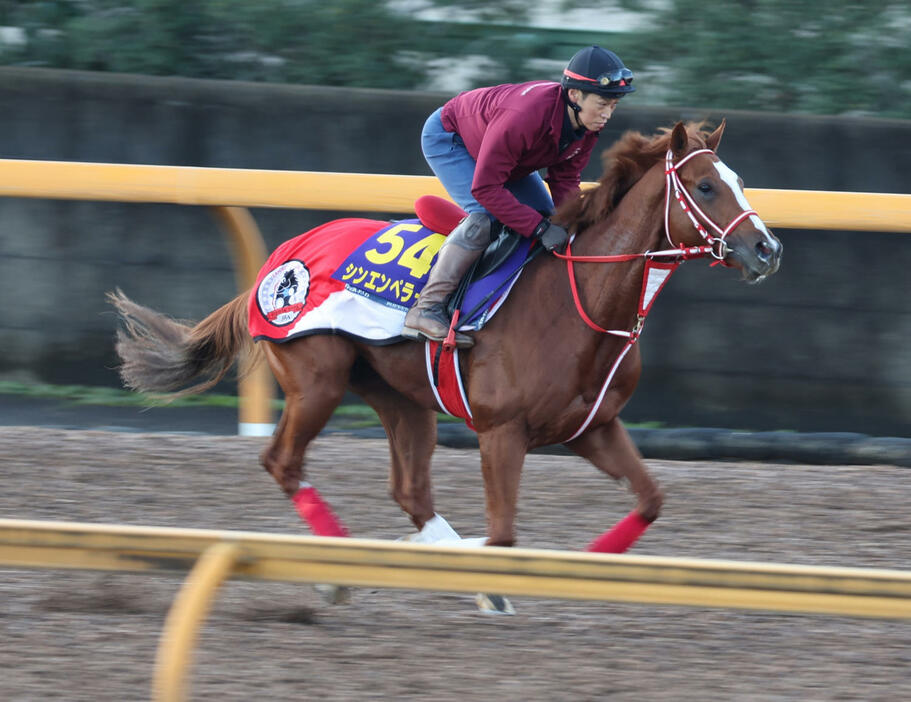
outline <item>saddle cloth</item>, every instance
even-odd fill
[[[400,333],[405,316],[425,284],[432,264],[446,236],[431,230],[417,218],[392,222],[358,218],[345,218],[331,221],[285,242],[273,252],[260,272],[248,303],[248,326],[253,339],[280,342],[312,334],[337,334],[376,345],[392,344],[403,340]],[[470,286],[462,306],[464,312],[475,311],[460,323],[460,330],[479,330],[501,306],[516,280],[531,243],[519,247],[499,268]],[[449,221],[440,220],[438,228],[452,226]]]

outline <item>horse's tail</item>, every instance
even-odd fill
[[[131,389],[142,392],[167,392],[176,396],[200,393],[212,387],[224,377],[239,354],[245,351],[256,352],[247,328],[247,302],[249,293],[243,293],[196,324],[181,322],[132,301],[118,289],[107,294],[108,301],[115,306],[124,325],[117,333],[115,349],[121,361],[119,370],[123,383]],[[255,365],[252,361],[246,369]]]

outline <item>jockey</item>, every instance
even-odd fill
[[[576,53],[566,67],[561,83],[545,81],[501,85],[462,92],[429,116],[422,131],[422,149],[426,160],[451,197],[468,214],[448,236],[416,304],[406,315],[402,335],[415,340],[444,340],[451,324],[445,312],[446,300],[498,231],[494,220],[526,237],[535,236],[547,251],[564,250],[569,234],[549,219],[556,207],[578,194],[582,174],[599,135],[623,95],[634,91],[632,73],[615,53],[597,46],[589,46]],[[473,338],[456,332],[456,345],[463,348],[473,346]],[[547,168],[544,180],[536,171]]]

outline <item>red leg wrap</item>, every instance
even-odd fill
[[[598,537],[587,547],[586,551],[606,553],[623,553],[633,545],[648,527],[650,523],[641,516],[638,511],[634,510],[621,520],[613,527]]]
[[[298,490],[291,498],[299,514],[309,527],[313,535],[320,536],[345,537],[349,536],[348,531],[335,515],[329,506],[322,498],[314,487],[310,486]]]

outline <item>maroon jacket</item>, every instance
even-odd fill
[[[521,84],[506,84],[464,92],[448,101],[442,109],[441,120],[445,129],[459,134],[477,164],[472,185],[472,193],[479,203],[500,221],[525,236],[530,235],[543,216],[535,210],[519,202],[504,186],[506,182],[520,179],[542,168],[547,168],[546,179],[556,206],[578,193],[582,170],[588,162],[599,133],[587,132],[582,139],[573,141],[561,154],[558,149],[566,108],[560,84],[552,82],[530,82]]]

